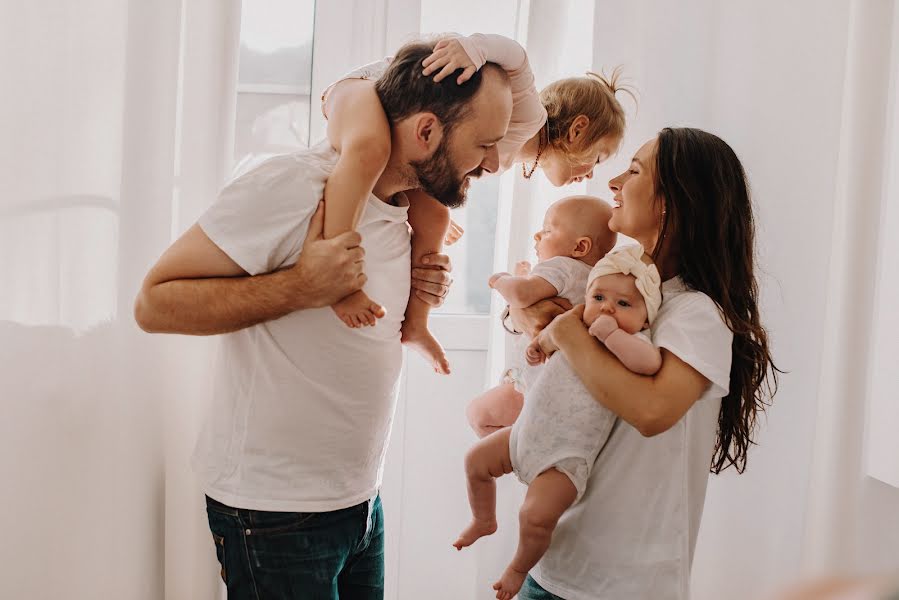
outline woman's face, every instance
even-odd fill
[[[554,186],[559,187],[592,178],[594,167],[603,162],[617,150],[620,140],[613,136],[606,136],[598,141],[586,156],[574,157],[554,148],[547,150],[540,162],[543,171],[547,178]]]
[[[642,146],[634,156],[627,171],[609,181],[609,186],[614,195],[612,216],[608,224],[612,231],[623,234],[634,239],[643,245],[647,253],[652,254],[658,238],[664,203],[657,195],[655,188],[655,172],[657,139],[653,139]]]

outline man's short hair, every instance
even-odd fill
[[[447,132],[468,115],[471,101],[480,88],[483,78],[481,69],[477,71],[470,79],[460,85],[455,83],[462,70],[457,70],[437,83],[433,80],[435,73],[428,76],[422,74],[424,68],[421,63],[433,52],[436,42],[412,42],[401,47],[386,71],[377,81],[376,90],[391,125],[419,112],[431,112],[438,118]]]

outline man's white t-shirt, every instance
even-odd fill
[[[677,424],[662,434],[647,438],[619,418],[595,463],[582,500],[564,513],[553,535],[550,548],[530,574],[546,590],[567,600],[688,600],[691,564],[702,512],[722,398],[728,394],[732,351],[732,334],[711,298],[700,292],[688,290],[679,278],[673,278],[662,285],[664,301],[652,326],[654,346],[667,349],[707,378],[712,384]]]
[[[274,320],[223,335],[214,370],[214,397],[195,451],[193,465],[207,495],[227,505],[256,510],[306,512],[325,512],[352,506],[375,496],[381,483],[384,458],[393,417],[402,358],[400,329],[410,290],[410,232],[407,222],[408,201],[399,193],[394,206],[370,196],[357,230],[361,234],[368,280],[363,291],[386,308],[386,315],[373,328],[351,329],[341,322],[329,307],[298,311]],[[324,186],[337,161],[338,153],[324,142],[310,149],[272,158],[229,184],[198,222],[207,236],[250,275],[267,273],[295,263],[301,251],[312,215],[323,196]]]

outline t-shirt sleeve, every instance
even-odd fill
[[[310,221],[322,192],[305,176],[305,170],[292,154],[272,158],[228,184],[220,193],[217,200],[200,218],[198,223],[209,238],[245,271],[251,275],[271,272],[296,260],[306,236]]]
[[[724,321],[715,303],[707,296],[699,292],[688,292],[680,297],[672,299],[676,304],[664,318],[657,321],[653,326],[652,340],[655,346],[666,349],[688,364],[711,382],[711,392],[714,397],[720,398],[728,394],[731,363],[733,334]]]
[[[567,257],[554,257],[538,263],[531,270],[531,276],[538,276],[544,279],[557,289],[557,295],[561,296],[566,290],[572,278],[572,272],[571,267],[568,263]]]
[[[359,79],[378,80],[385,72],[393,60],[393,56],[389,56],[382,59],[356,68],[346,74],[336,81],[328,85],[321,95],[321,107],[323,116],[327,119],[327,114],[325,114],[325,105],[328,95],[336,84],[347,79]]]

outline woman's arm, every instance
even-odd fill
[[[662,365],[656,374],[649,376],[636,374],[627,369],[613,354],[588,332],[582,321],[584,305],[578,305],[572,310],[554,320],[537,335],[535,342],[547,356],[558,350],[562,352],[595,400],[619,416],[645,436],[653,436],[662,433],[675,425],[706,390],[710,383],[708,379],[668,350],[662,349]]]
[[[389,159],[391,148],[391,135],[390,126],[374,87],[374,81],[362,79],[346,79],[335,84],[327,95],[325,111],[329,116],[328,131],[329,142],[341,154],[334,170],[328,179],[324,190],[325,208],[324,238],[329,239],[346,231],[355,230],[366,202]]]

